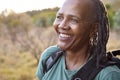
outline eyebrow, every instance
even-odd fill
[[[68,15],[68,16],[77,18],[77,19],[81,20],[82,18],[75,15],[69,14]],[[63,17],[63,13],[58,13],[55,15],[62,15]]]

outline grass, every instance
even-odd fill
[[[0,67],[0,79],[3,80],[35,80],[35,72],[37,67],[36,62],[36,61],[32,56],[31,54],[26,52],[27,53],[20,53],[8,54],[0,56],[0,62],[1,60]]]

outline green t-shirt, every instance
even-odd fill
[[[40,80],[71,80],[72,76],[78,71],[76,70],[67,70],[65,66],[65,59],[63,54],[58,60],[46,74],[43,73],[43,67],[42,63],[44,63],[46,59],[47,58],[54,52],[58,50],[59,48],[56,46],[52,46],[48,48],[42,53],[38,67],[37,72],[36,74],[39,79]],[[99,72],[97,76],[96,76],[94,80],[120,80],[120,69],[116,66],[110,66],[108,67],[107,67]]]

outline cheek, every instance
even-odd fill
[[[84,32],[82,28],[79,26],[76,26],[72,27],[73,34],[77,36],[79,36]]]
[[[90,28],[85,28],[85,26],[81,26],[80,28],[80,26],[76,28],[73,28],[74,35],[78,38],[76,39],[80,38],[84,38],[85,36],[85,38],[89,37],[90,32]]]
[[[53,25],[54,28],[57,33],[57,31],[58,27],[56,26],[58,25]]]
[[[55,24],[53,26],[56,32],[58,32],[58,26],[59,25]]]

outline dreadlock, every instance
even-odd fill
[[[93,43],[91,44],[93,44],[91,49],[93,50],[91,50],[95,57],[96,57],[96,61],[97,67],[102,66],[101,62],[104,60],[106,60],[106,46],[108,41],[109,35],[109,26],[107,14],[105,7],[102,1],[98,0],[90,0],[93,1],[94,5],[95,5],[97,18],[98,24],[98,30],[97,34],[96,32],[97,36],[96,38],[93,38]],[[97,44],[96,42],[97,39]]]

